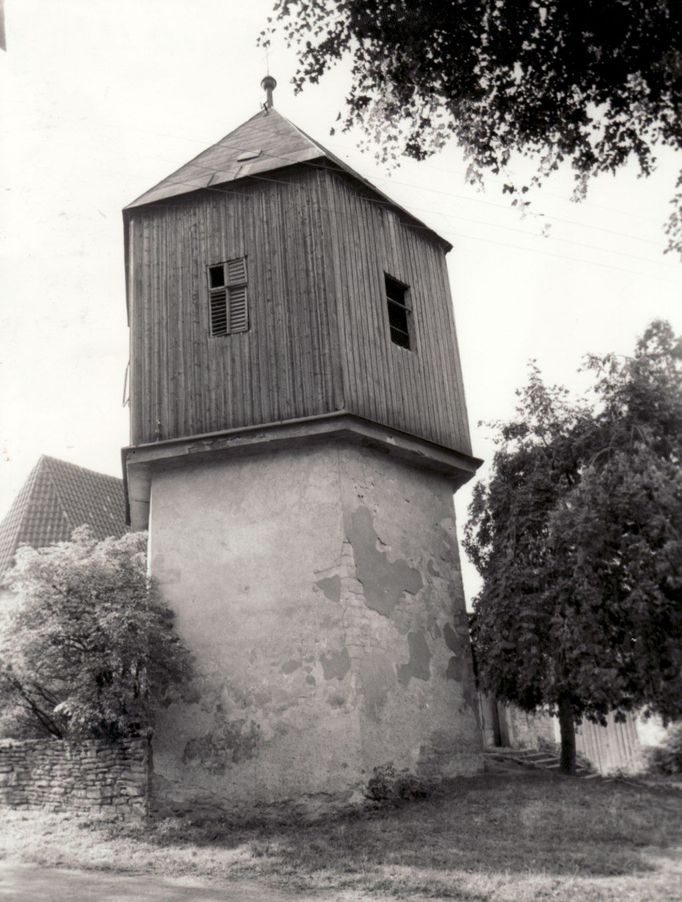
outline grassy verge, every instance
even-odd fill
[[[237,827],[222,823],[193,823],[186,819],[165,820],[146,825],[121,827],[101,821],[34,812],[5,812],[0,830],[0,858],[50,865],[206,877],[217,880],[250,877],[303,892],[349,891],[358,895],[519,902],[530,900],[682,900],[682,793],[532,773],[514,779],[489,775],[454,782],[435,798],[395,808],[310,824],[294,823]]]

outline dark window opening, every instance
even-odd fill
[[[246,257],[241,257],[208,267],[210,332],[212,336],[221,336],[248,331],[248,302]]]
[[[406,350],[411,350],[411,312],[408,302],[408,287],[389,276],[385,274],[385,289],[391,341]]]
[[[209,274],[210,288],[212,289],[224,286],[225,285],[224,264],[219,264],[221,265],[209,267]]]

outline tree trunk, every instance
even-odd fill
[[[562,694],[559,698],[559,720],[561,739],[561,749],[560,768],[561,772],[568,774],[575,774],[576,770],[576,751],[575,728],[571,703],[569,694]]]

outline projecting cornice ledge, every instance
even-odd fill
[[[301,443],[322,442],[332,439],[356,442],[382,451],[409,464],[437,472],[449,477],[454,492],[472,477],[482,462],[477,458],[346,412],[204,434],[190,438],[173,439],[123,448],[122,453],[129,521],[135,531],[148,527],[151,474],[159,469],[177,468],[205,460],[235,455],[254,455],[292,448]]]

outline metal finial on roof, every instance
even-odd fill
[[[263,79],[261,82],[261,87],[266,91],[266,100],[263,106],[266,110],[274,107],[273,98],[273,92],[277,85],[276,79],[268,74]]]

